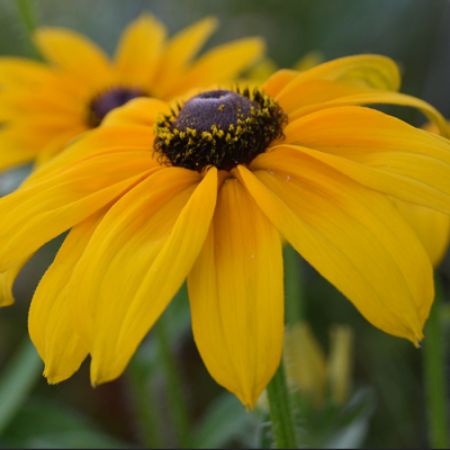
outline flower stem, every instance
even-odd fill
[[[152,376],[143,367],[139,365],[137,361],[133,360],[130,365],[129,376],[129,384],[133,403],[140,434],[144,445],[149,448],[161,448],[162,442],[160,431],[160,424],[158,418],[157,410],[154,406],[156,403],[152,397],[149,375]]]
[[[288,245],[286,245],[284,249],[285,290],[286,304],[286,318],[288,325],[298,322],[304,317],[303,287],[302,268],[300,263],[301,259],[295,249]]]
[[[159,345],[159,355],[167,386],[168,399],[171,412],[173,416],[173,421],[176,428],[177,437],[181,448],[189,448],[189,424],[188,413],[183,394],[182,384],[171,348],[166,328],[165,318],[161,316],[155,329],[156,335]]]
[[[27,32],[28,40],[28,44],[34,56],[40,59],[40,55],[34,44],[33,39],[33,35],[35,31],[37,26],[37,22],[34,8],[33,8],[30,0],[16,0],[17,9],[21,20]]]
[[[293,417],[292,409],[288,392],[285,375],[283,361],[269,384],[267,389],[270,411],[270,416],[272,424],[273,435],[275,443],[275,447],[279,449],[286,448],[290,449],[297,448],[296,437],[296,432]]]
[[[16,0],[18,10],[23,23],[29,34],[31,34],[35,31],[36,25],[36,21],[34,12],[30,2],[30,0]]]
[[[429,443],[431,448],[449,448],[450,444],[449,433],[449,418],[447,406],[448,393],[447,390],[447,380],[445,363],[446,351],[445,340],[443,330],[443,324],[441,318],[442,289],[440,281],[436,275],[436,289],[435,300],[428,321],[426,331],[426,339],[424,343],[424,373],[428,414],[429,436]]]

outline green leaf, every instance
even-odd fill
[[[31,390],[34,383],[38,378],[42,369],[42,364],[32,344],[27,338],[4,371],[0,379],[0,436],[4,429],[13,418],[25,400]]]
[[[235,397],[226,393],[217,398],[210,406],[203,416],[203,419],[193,432],[192,437],[192,448],[222,448],[234,438],[240,438],[245,430],[251,430],[253,435],[255,432],[256,425],[254,416],[246,411]]]
[[[359,389],[354,395],[346,406],[336,418],[334,432],[328,440],[326,444],[326,448],[359,448],[362,444],[368,430],[369,422],[375,408],[375,400],[373,391],[370,389]]]
[[[41,398],[33,398],[20,410],[13,421],[3,434],[1,440],[1,447],[46,448],[125,448],[130,446],[101,431],[85,417],[61,404]]]

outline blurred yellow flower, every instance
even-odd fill
[[[232,90],[204,91],[175,107],[154,99],[136,99],[110,113],[100,127],[35,172],[18,190],[0,200],[0,272],[8,271],[27,260],[41,245],[67,230],[71,230],[34,294],[29,316],[29,333],[45,364],[45,375],[52,384],[70,377],[89,354],[91,358],[91,380],[94,385],[111,380],[121,375],[138,346],[187,277],[194,339],[205,365],[216,381],[236,395],[247,407],[252,407],[280,364],[284,335],[282,238],[291,244],[315,269],[345,295],[373,325],[390,334],[409,339],[417,346],[434,296],[432,267],[423,247],[390,201],[393,197],[450,213],[450,142],[362,104],[394,103],[418,107],[442,126],[443,118],[430,105],[416,98],[397,93],[399,78],[397,66],[388,58],[369,54],[333,60],[303,72],[280,70],[258,88],[239,86]],[[335,391],[345,392],[345,384],[336,384]]]
[[[331,400],[338,405],[344,404],[348,398],[351,382],[352,358],[352,333],[349,327],[343,326],[336,326],[331,329],[330,343],[331,347],[328,358],[311,331],[307,323],[303,322],[294,325],[286,330],[284,356],[286,367],[286,374],[289,385],[294,390],[299,390],[302,396],[309,398],[314,405],[318,407],[322,406],[328,394]]]
[[[45,161],[56,154],[77,135],[99,125],[108,112],[134,98],[144,96],[167,100],[196,87],[234,80],[239,73],[257,60],[263,54],[264,44],[259,38],[242,39],[213,48],[194,61],[195,56],[216,27],[216,19],[207,18],[183,30],[168,41],[166,27],[151,15],[145,14],[130,24],[123,32],[112,60],[95,44],[76,32],[61,28],[39,28],[34,37],[36,45],[45,59],[45,63],[17,57],[0,57],[0,123],[5,124],[0,133],[0,171],[32,161]]]

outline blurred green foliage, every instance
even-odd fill
[[[389,55],[400,63],[404,78],[404,91],[425,98],[450,117],[450,2],[443,0],[249,0],[229,0],[218,2],[203,0],[95,0],[35,0],[37,21],[44,25],[72,27],[90,36],[111,53],[124,25],[143,11],[151,12],[164,21],[172,33],[206,15],[219,16],[221,27],[210,41],[209,46],[246,35],[261,35],[267,40],[269,56],[280,66],[290,66],[308,51],[319,50],[325,59],[357,53],[372,52]],[[39,375],[40,369],[32,350],[25,348],[25,353],[16,357],[26,336],[26,314],[34,287],[54,254],[58,244],[58,239],[45,247],[29,262],[15,286],[17,305],[0,311],[0,416],[0,447],[88,447],[111,448],[147,445],[153,436],[146,436],[145,421],[137,415],[139,404],[128,382],[131,376],[129,371],[118,380],[93,390],[89,385],[86,365],[70,380],[58,386],[48,386]],[[315,439],[323,430],[324,418],[310,417],[311,421],[300,424],[310,432],[308,444],[341,447],[359,443],[369,447],[424,447],[427,441],[424,397],[420,351],[407,342],[383,334],[366,323],[348,301],[309,267],[301,263],[290,272],[301,274],[303,293],[301,313],[309,322],[326,349],[330,324],[341,323],[352,325],[356,339],[355,374],[356,392],[367,392],[364,387],[371,387],[370,400],[356,396],[346,410],[333,412],[343,426],[335,431],[336,421],[330,426],[329,441]],[[186,293],[183,289],[165,316],[169,326],[170,346],[176,355],[191,422],[191,444],[196,447],[253,447],[266,443],[268,430],[264,413],[247,413],[238,402],[215,384],[204,369],[191,337]],[[154,339],[152,332],[133,360],[141,382],[140,401],[154,412],[162,445],[175,446],[177,442]],[[19,21],[14,0],[0,0],[0,54],[31,55],[31,49],[23,24]],[[0,178],[0,189],[8,190],[23,173],[19,171]],[[417,125],[424,119],[412,111],[398,111],[401,115]],[[449,262],[441,268],[445,294],[448,299]],[[30,376],[21,378],[21,370]],[[1,408],[12,405],[6,413]]]

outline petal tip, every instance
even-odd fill
[[[48,384],[51,385],[55,385],[67,379],[69,377],[58,373],[55,369],[50,366],[46,364],[43,372],[43,376],[45,377]]]

